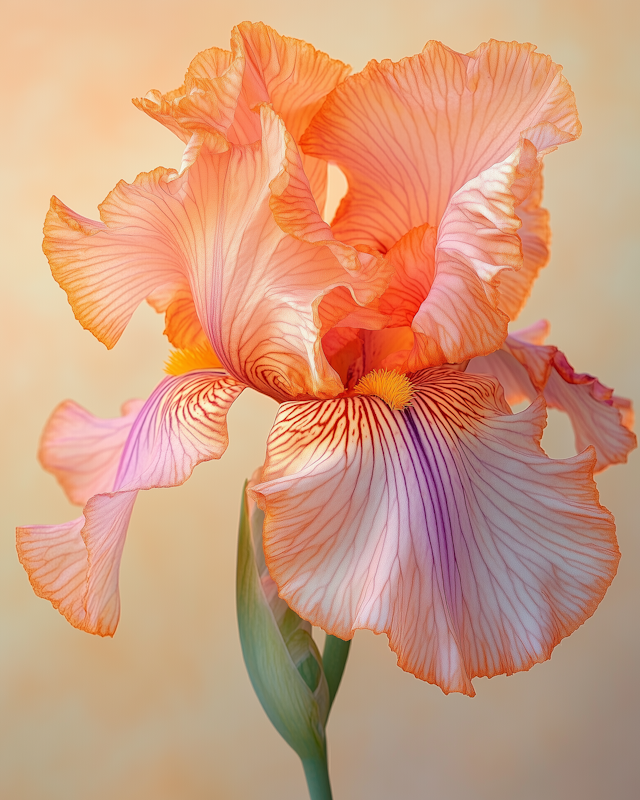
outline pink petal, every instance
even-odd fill
[[[518,233],[522,245],[523,265],[518,271],[503,271],[500,276],[498,289],[499,297],[499,307],[512,321],[516,318],[530,294],[534,282],[541,269],[547,265],[549,258],[549,248],[551,236],[548,211],[541,207],[542,191],[542,174],[539,170],[529,196],[516,208],[516,213],[523,224]]]
[[[75,502],[90,490],[97,491],[86,503],[83,516],[69,523],[51,526],[28,526],[17,529],[18,554],[36,593],[49,600],[77,628],[103,636],[114,634],[118,622],[120,605],[118,589],[119,566],[129,521],[138,490],[178,485],[184,482],[198,463],[220,457],[228,444],[226,413],[244,386],[223,373],[205,370],[165,378],[145,403],[125,406],[125,416],[119,420],[100,420],[72,403],[63,404],[53,415],[43,436],[42,457],[44,466],[55,474]],[[83,451],[88,470],[87,477],[79,474]]]
[[[580,130],[573,94],[559,67],[546,56],[535,53],[533,45],[490,41],[468,55],[458,54],[437,42],[429,42],[420,54],[397,63],[371,61],[363,71],[347,79],[332,92],[301,141],[305,153],[337,163],[347,177],[350,188],[334,219],[335,235],[343,241],[363,243],[385,252],[409,230],[424,224],[438,225],[451,196],[465,183],[494,164],[506,160],[523,135],[541,150],[538,139],[545,138],[545,151],[579,136]]]
[[[459,189],[450,200],[438,229],[435,256],[435,274],[427,295],[415,314],[411,327],[416,335],[414,347],[408,361],[408,367],[413,370],[445,363],[459,363],[473,356],[491,352],[501,345],[507,334],[508,317],[498,308],[499,297],[497,287],[502,271],[520,269],[522,262],[521,244],[518,235],[520,222],[515,212],[517,199],[514,187],[517,181],[537,167],[537,150],[525,139],[508,159],[486,170]]]
[[[514,404],[543,395],[549,407],[558,409],[567,413],[574,428],[576,449],[579,453],[590,445],[594,446],[597,456],[595,471],[600,471],[613,464],[626,462],[629,452],[637,446],[636,436],[631,432],[633,417],[630,400],[613,395],[613,390],[601,384],[593,375],[575,373],[564,355],[556,347],[532,343],[536,332],[530,329],[508,336],[501,350],[484,357],[471,360],[467,372],[492,375],[498,378],[505,391],[508,402]]]
[[[121,456],[132,426],[144,404],[143,400],[131,400],[123,406],[122,416],[114,419],[103,419],[96,417],[73,401],[65,401],[53,413],[44,430],[39,451],[39,458],[44,468],[55,476],[71,502],[83,506],[93,495],[112,491]]]
[[[97,495],[88,502],[83,516],[69,523],[51,526],[30,526],[17,529],[17,546],[19,558],[28,575],[35,593],[48,600],[78,629],[102,636],[113,636],[119,619],[120,605],[118,585],[119,567],[127,529],[137,492],[126,492],[110,495]]]
[[[324,401],[286,403],[281,407],[269,440],[263,482],[251,490],[265,513],[264,540],[267,563],[281,595],[298,614],[335,635],[349,639],[358,627],[386,633],[400,665],[420,678],[438,684],[445,690],[474,694],[471,678],[525,670],[550,656],[552,649],[594,612],[616,571],[618,553],[611,515],[600,506],[592,476],[593,450],[567,460],[550,460],[538,446],[545,420],[544,402],[538,399],[527,411],[512,416],[495,381],[447,369],[433,369],[412,376],[416,390],[411,407],[395,412],[377,397],[353,397]]]

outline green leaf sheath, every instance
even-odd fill
[[[261,541],[263,515],[245,496],[241,514],[238,549],[237,582],[237,609],[240,637],[244,659],[254,689],[272,724],[303,761],[315,762],[326,760],[326,751],[324,725],[329,708],[329,692],[322,668],[321,657],[311,636],[311,626],[296,615],[277,595],[277,591],[264,566],[261,574],[258,567],[264,564]]]

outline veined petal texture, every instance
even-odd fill
[[[378,397],[349,397],[322,402],[286,403],[281,408],[269,439],[263,481],[251,490],[265,512],[264,541],[266,560],[281,595],[297,613],[335,635],[348,639],[358,627],[386,633],[401,667],[445,690],[474,694],[471,678],[525,670],[550,656],[552,649],[593,613],[616,572],[618,554],[612,517],[600,504],[592,476],[595,457],[592,449],[568,460],[550,460],[538,446],[546,418],[542,398],[521,414],[510,414],[497,381],[444,368],[416,373],[411,379],[416,390],[410,407],[394,412]]]
[[[573,94],[558,65],[547,56],[535,53],[534,45],[491,41],[464,56],[435,41],[428,42],[421,53],[396,63],[371,61],[361,72],[346,79],[329,96],[302,139],[304,152],[337,163],[346,175],[350,188],[337,212],[334,222],[335,235],[344,241],[365,243],[384,252],[410,229],[426,223],[437,226],[452,195],[470,179],[511,155],[523,135],[540,150],[540,138],[545,139],[544,152],[579,136],[580,130]]]
[[[302,395],[335,396],[343,385],[324,357],[320,342],[323,324],[319,310],[322,298],[339,289],[347,290],[352,306],[365,306],[382,293],[390,278],[391,266],[378,256],[360,252],[335,240],[329,227],[319,217],[295,144],[272,109],[261,107],[262,141],[248,145],[228,145],[221,153],[215,141],[204,139],[191,165],[182,174],[160,169],[139,176],[132,185],[121,182],[101,206],[101,223],[80,218],[54,199],[45,228],[45,248],[55,277],[67,293],[78,320],[109,347],[115,344],[140,300],[150,296],[169,311],[166,290],[183,293],[188,286],[199,322],[226,370],[238,380],[280,400]],[[190,330],[190,322],[179,329]]]
[[[125,405],[123,417],[111,420],[98,419],[73,403],[65,403],[57,409],[45,429],[41,454],[43,465],[55,475],[73,502],[80,502],[90,490],[96,492],[86,502],[82,516],[70,522],[51,526],[39,525],[17,528],[17,544],[19,557],[28,574],[36,594],[49,600],[75,627],[104,636],[113,635],[119,619],[120,605],[118,585],[120,561],[130,517],[138,490],[178,485],[184,482],[198,463],[221,456],[227,445],[226,412],[245,387],[224,373],[201,371],[164,379],[146,402],[136,401]],[[88,468],[86,476],[80,470],[83,452]]]
[[[550,407],[567,413],[574,429],[576,450],[580,452],[590,445],[594,446],[597,455],[596,472],[616,463],[626,462],[629,452],[637,446],[637,439],[631,429],[633,424],[633,409],[629,400],[616,395],[592,375],[576,372],[558,347],[529,341],[529,330],[515,332],[507,337],[501,349],[487,356],[472,359],[468,367],[469,372],[496,376],[504,388],[507,401],[512,404],[534,399],[541,393]]]

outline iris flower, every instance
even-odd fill
[[[629,405],[589,375],[576,374],[558,349],[543,344],[544,324],[508,336],[508,324],[519,312],[548,256],[548,214],[541,206],[543,156],[581,133],[573,95],[558,66],[531,45],[490,41],[466,56],[430,41],[420,54],[397,62],[372,62],[359,74],[301,41],[284,38],[262,24],[243,23],[232,33],[231,50],[210,49],[195,57],[179,90],[150,93],[136,105],[185,141],[180,170],[160,168],[118,185],[99,207],[99,222],[81,217],[54,197],[45,225],[45,254],[81,325],[111,349],[143,299],[166,316],[166,334],[174,347],[163,379],[148,399],[129,401],[117,419],[99,419],[69,400],[55,410],[43,434],[39,459],[84,513],[70,523],[19,528],[17,549],[36,593],[48,599],[77,629],[113,636],[120,613],[117,572],[137,491],[181,484],[202,461],[221,457],[227,445],[226,411],[247,386],[280,403],[259,481],[248,490],[264,512],[265,562],[282,598],[305,619],[346,640],[360,627],[386,634],[402,668],[449,691],[473,694],[472,678],[529,669],[593,613],[615,574],[619,557],[611,514],[599,504],[593,471],[623,460],[634,445]],[[539,445],[549,406],[565,410],[574,424],[578,456],[551,460]],[[350,185],[331,226],[322,220],[329,161],[341,167]],[[525,399],[532,405],[517,414],[509,406]]]

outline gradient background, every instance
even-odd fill
[[[433,37],[464,53],[489,37],[532,41],[561,64],[576,93],[584,129],[583,138],[546,158],[546,204],[552,212],[554,254],[521,319],[526,325],[544,315],[553,322],[551,342],[563,347],[576,368],[592,372],[627,396],[638,398],[638,255],[639,5],[631,0],[582,0],[413,2],[409,0],[236,1],[138,0],[6,3],[3,11],[2,240],[2,491],[0,539],[1,700],[0,797],[11,800],[241,800],[252,797],[298,800],[306,795],[298,759],[272,729],[252,692],[241,658],[234,611],[235,540],[242,482],[260,461],[276,404],[247,391],[229,413],[231,444],[222,462],[205,464],[183,488],[140,493],[120,572],[123,615],[114,641],[77,632],[45,601],[35,597],[14,552],[14,525],[58,522],[78,515],[34,459],[41,427],[56,404],[69,396],[105,417],[116,415],[123,399],[147,395],[159,380],[167,350],[161,317],[142,307],[111,354],[76,323],[63,293],[52,280],[40,248],[42,223],[52,192],[87,217],[121,177],[131,181],[139,171],[179,164],[181,145],[174,136],[133,108],[128,98],[178,86],[192,56],[210,45],[227,46],[230,28],[243,19],[263,20],[284,34],[301,38],[360,69],[368,59],[412,55]],[[384,637],[359,632],[329,727],[330,761],[336,800],[419,798],[438,800],[630,800],[639,796],[639,637],[638,455],[629,466],[612,468],[599,478],[603,502],[616,514],[623,557],[618,576],[594,618],[558,647],[550,661],[516,677],[476,680],[477,698],[449,697],[398,669]],[[572,454],[572,441],[563,420],[553,414],[545,446],[554,457]]]

